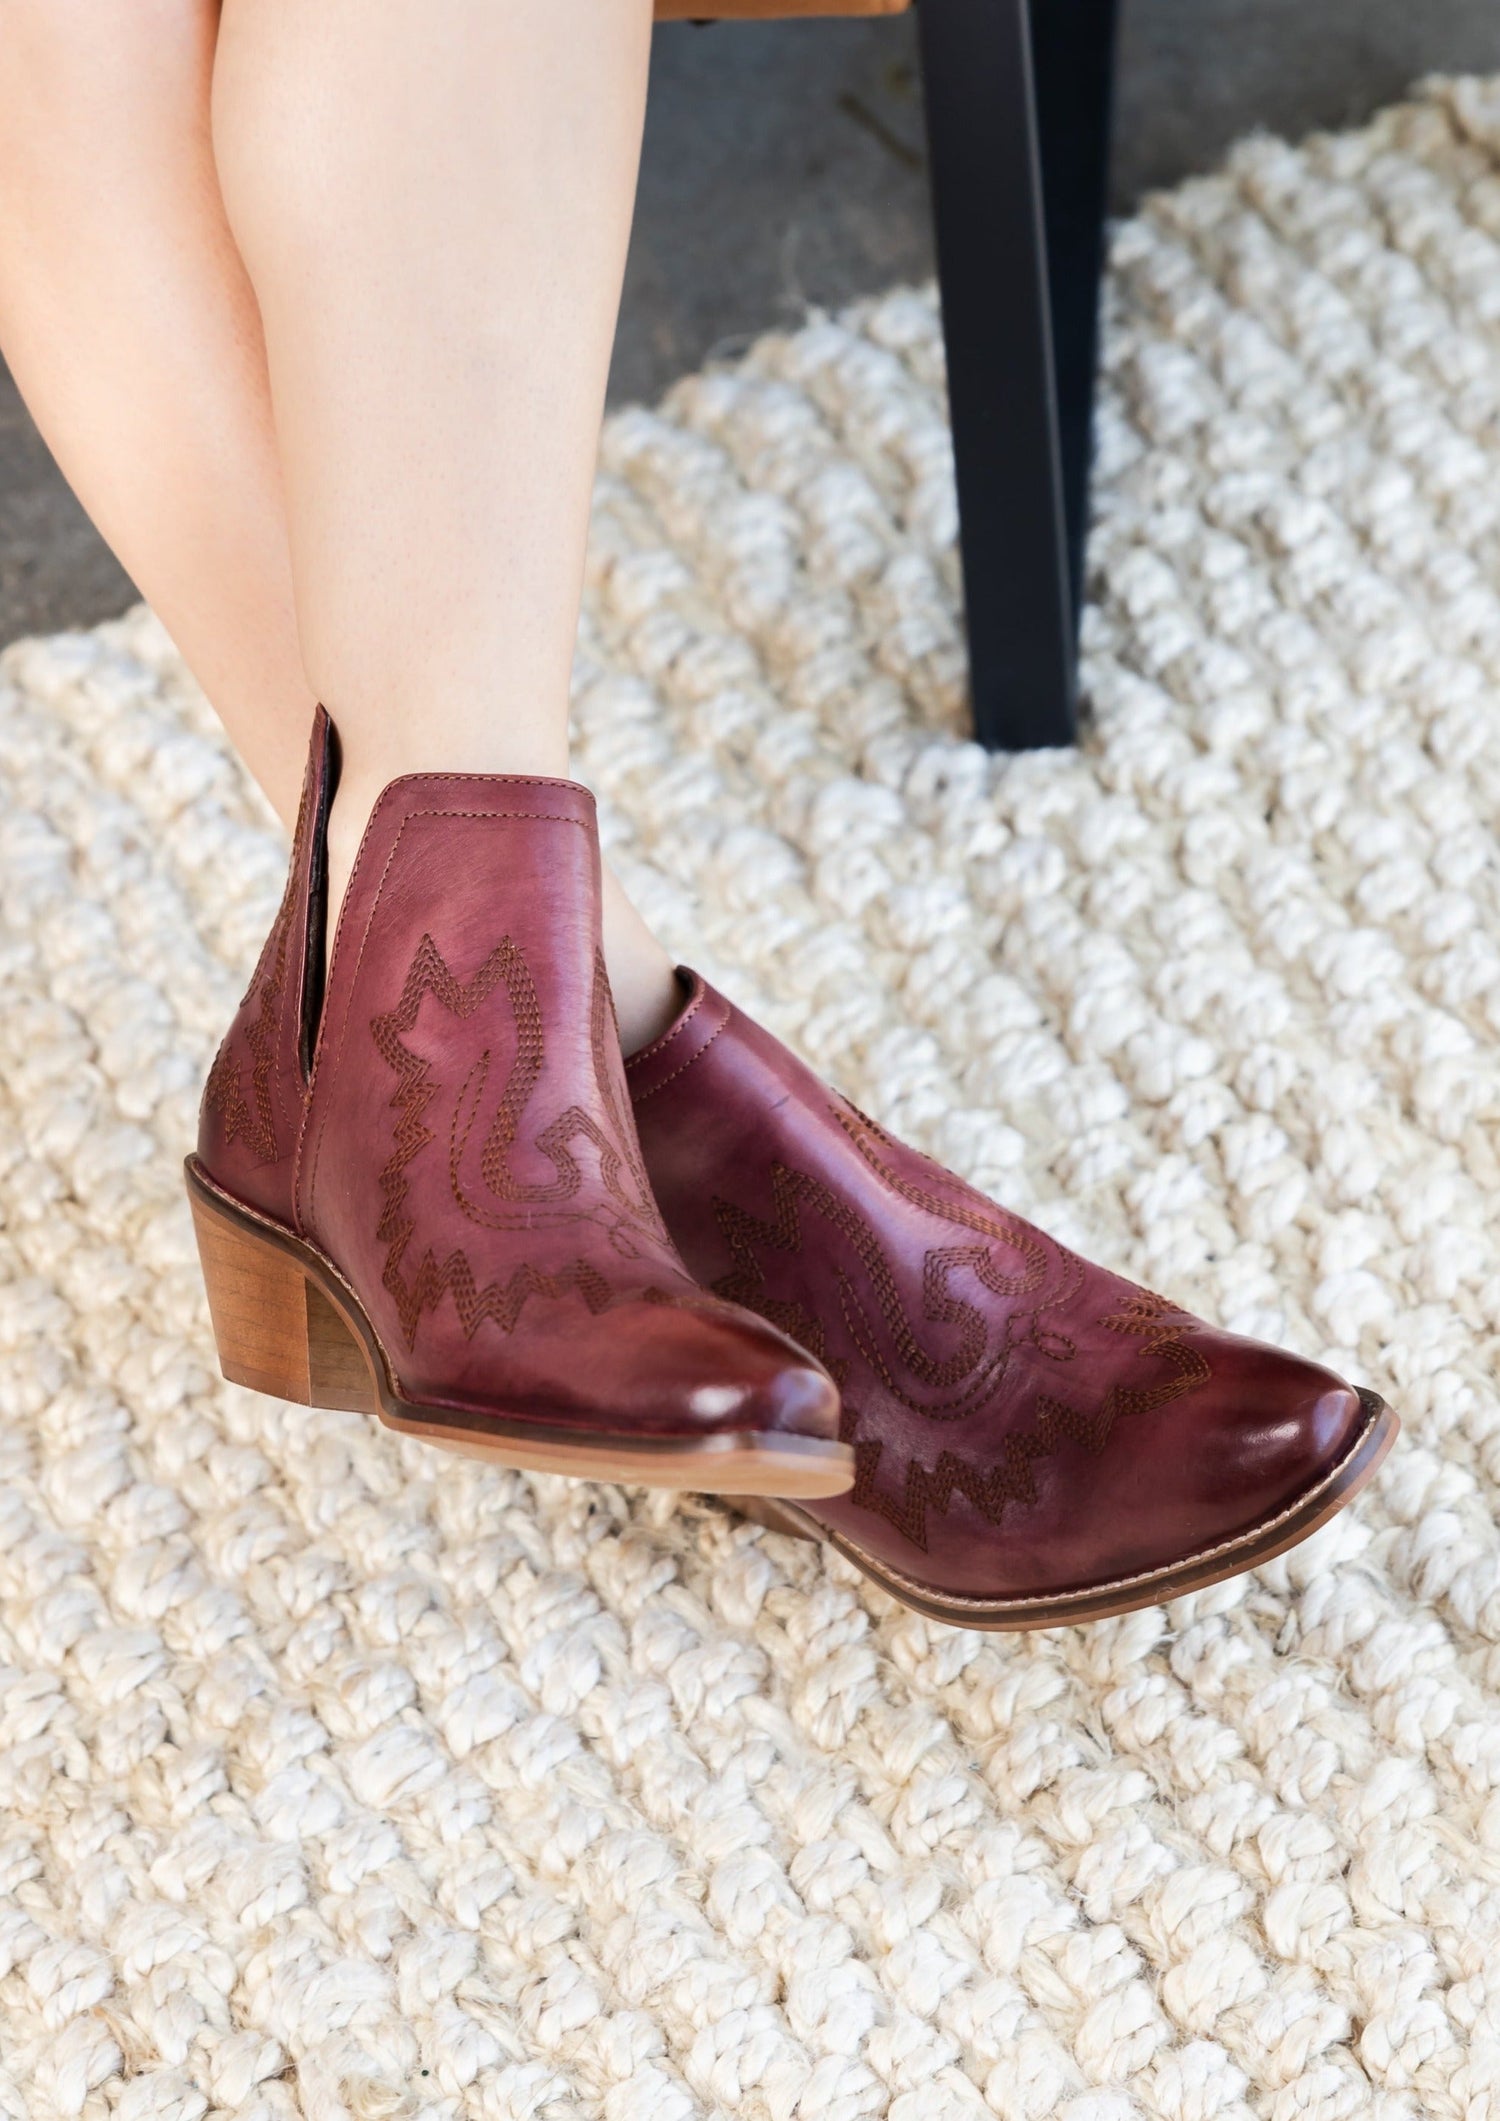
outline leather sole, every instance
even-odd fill
[[[839,1530],[823,1526],[792,1503],[753,1495],[725,1496],[725,1501],[770,1530],[832,1545],[893,1598],[926,1617],[964,1627],[994,1631],[1022,1631],[1113,1617],[1194,1591],[1261,1565],[1302,1542],[1347,1505],[1368,1484],[1389,1450],[1401,1425],[1395,1413],[1376,1393],[1358,1391],[1367,1417],[1350,1449],[1298,1501],[1259,1526],[1161,1569],[1080,1589],[1027,1598],[990,1598],[939,1591],[887,1566]]]
[[[817,1499],[845,1493],[854,1481],[853,1449],[837,1441],[768,1432],[727,1433],[691,1439],[596,1434],[534,1419],[520,1410],[475,1412],[410,1403],[395,1386],[395,1370],[359,1299],[334,1265],[313,1246],[219,1190],[194,1155],[185,1160],[186,1182],[221,1367],[228,1380],[292,1403],[371,1414],[393,1430],[458,1453],[521,1469],[700,1492]]]

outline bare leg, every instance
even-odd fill
[[[0,344],[43,434],[90,515],[159,616],[285,822],[294,814],[314,699],[299,654],[281,487],[257,306],[222,212],[209,135],[209,90],[217,12],[211,0],[101,0],[67,9],[39,0],[7,0],[0,44]]]
[[[267,315],[285,314],[292,347],[277,372],[280,428],[311,427],[314,462],[287,448],[299,534],[295,575],[259,306],[225,215],[209,119],[218,11],[211,0],[97,0],[63,11],[47,0],[9,0],[0,52],[0,340],[32,411],[79,496],[169,630],[284,820],[293,813],[313,701],[325,696],[345,738],[350,771],[335,819],[340,885],[371,799],[390,774],[418,765],[565,770],[566,688],[596,434],[634,170],[646,28],[644,0],[569,0],[575,35],[561,54],[536,0],[497,0],[428,17],[443,46],[418,94],[422,38],[411,3],[292,10],[280,0],[233,6],[216,95],[217,147],[240,174],[235,209],[259,262]],[[652,1036],[677,1002],[668,961],[612,879],[606,878],[606,948],[627,1048]],[[320,240],[330,252],[301,353],[295,284]],[[353,132],[361,113],[334,116],[328,99],[346,94],[362,111],[371,189],[362,190]],[[425,171],[428,225],[395,176],[403,156]],[[559,205],[571,140],[599,185],[578,169],[574,220]],[[342,22],[351,46],[345,63],[301,49]],[[469,15],[504,16],[504,38],[460,27]],[[342,132],[336,169],[320,163],[326,131]],[[284,251],[274,231],[280,195],[290,196]],[[542,137],[544,92],[553,98],[553,139]],[[379,100],[374,52],[391,68]],[[453,281],[468,271],[469,309]],[[488,53],[487,99],[475,86]]]
[[[344,775],[330,847],[335,896],[374,798],[393,774],[424,769],[566,773],[568,684],[581,590],[589,500],[636,175],[650,34],[649,0],[366,0],[225,0],[213,76],[213,140],[227,215],[260,301],[283,469],[303,664],[344,739]]]

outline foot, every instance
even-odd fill
[[[772,1321],[820,1359],[838,1382],[857,1473],[850,1493],[813,1504],[756,1509],[768,1523],[830,1539],[894,1596],[936,1618],[984,1627],[1042,1626],[1125,1611],[1247,1569],[1305,1537],[1367,1482],[1398,1427],[1383,1403],[1300,1357],[1216,1330],[1171,1302],[1081,1259],[876,1126],[697,976],[684,971],[687,1005],[668,1032],[626,1067],[649,1178],[683,1258],[706,1287]]]
[[[284,1397],[322,1405],[364,1406],[403,1432],[512,1464],[676,1487],[822,1497],[849,1486],[853,1457],[837,1436],[837,1392],[820,1364],[765,1321],[699,1290],[674,1251],[646,1179],[630,1110],[600,942],[600,869],[592,797],[571,780],[490,775],[408,775],[385,788],[364,831],[322,984],[319,937],[336,748],[327,715],[318,714],[286,897],[249,992],[210,1073],[189,1184],[225,1374]]]

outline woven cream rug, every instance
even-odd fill
[[[871,1109],[1073,1240],[1238,1327],[1326,1357],[1392,1396],[1408,1426],[1375,1491],[1310,1545],[1253,1576],[1120,1622],[1012,1639],[947,1631],[894,1610],[843,1566],[696,1503],[499,1474],[402,1445],[353,1416],[288,1409],[217,1382],[178,1180],[203,1072],[276,902],[283,851],[151,616],[9,649],[0,668],[0,1340],[0,2118],[488,2121],[1139,2121],[1484,2121],[1500,2111],[1500,858],[1500,86],[1465,82],[1299,151],[1262,140],[1121,229],[1115,251],[1087,673],[1097,721],[1081,751],[992,761],[963,739],[950,468],[932,297],[904,292],[782,338],[608,427],[577,695],[580,770],[601,792],[614,853],[668,938],[775,1023]]]

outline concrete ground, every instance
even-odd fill
[[[794,321],[810,301],[827,305],[932,271],[913,20],[663,27],[656,40],[639,209],[611,387],[614,402],[651,397],[710,353],[732,353],[766,326]],[[1122,210],[1144,189],[1211,165],[1231,139],[1259,124],[1289,135],[1358,121],[1427,71],[1500,71],[1500,8],[1491,0],[1125,0],[1114,195]],[[92,622],[121,611],[136,593],[74,501],[0,368],[0,638]]]

